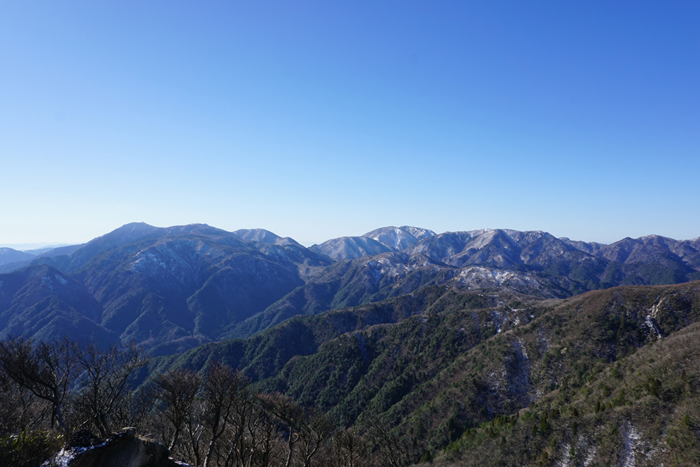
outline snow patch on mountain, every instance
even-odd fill
[[[53,292],[54,290],[54,284],[52,280],[49,276],[43,276],[41,279],[42,284],[46,286]]]
[[[623,453],[621,467],[636,467],[636,462],[637,452],[640,446],[641,436],[634,426],[627,420],[626,420],[621,429],[621,432],[623,440]]]
[[[391,251],[394,251],[385,245],[371,238],[363,237],[343,237],[327,241],[319,245],[314,245],[308,249],[317,253],[323,254],[335,260],[352,259],[357,259],[366,256],[371,256]]]
[[[400,251],[415,243],[421,239],[435,235],[435,232],[421,228],[409,226],[404,226],[398,227],[390,226],[376,229],[363,235],[363,237],[371,238],[393,250]]]

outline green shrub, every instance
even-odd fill
[[[31,432],[24,432],[18,435],[12,435],[0,438],[0,465],[4,466],[21,467],[38,467],[44,462],[58,453],[61,448],[63,443],[62,436],[56,434],[51,432],[39,431],[33,431]]]

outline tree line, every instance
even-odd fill
[[[361,430],[338,426],[329,415],[301,405],[282,393],[257,393],[243,373],[217,361],[211,362],[201,374],[182,367],[153,375],[135,391],[130,382],[135,372],[149,363],[149,359],[137,345],[114,345],[104,350],[92,344],[83,345],[65,338],[50,342],[34,342],[29,339],[11,338],[0,342],[0,433],[0,440],[38,432],[52,434],[53,439],[66,440],[79,431],[103,439],[123,427],[136,427],[138,432],[167,446],[174,458],[199,467],[239,467],[386,466],[397,467],[409,465],[416,455],[411,443],[394,433],[380,419],[366,419]]]

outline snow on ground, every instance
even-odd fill
[[[43,284],[49,288],[53,293],[54,290],[54,286],[53,282],[50,277],[46,276],[43,276],[41,279],[42,284]]]
[[[174,458],[169,458],[171,461],[178,465],[185,467],[195,467],[191,465],[178,460],[172,459]]]
[[[555,463],[555,466],[560,467],[571,467],[571,448],[570,444],[566,443],[562,447],[562,457],[561,461]]]
[[[593,462],[595,458],[595,456],[597,452],[597,448],[593,445],[588,452],[586,458],[583,463],[584,467],[588,467],[588,466],[592,465]]]
[[[621,431],[624,445],[623,456],[621,467],[636,467],[636,455],[640,444],[641,436],[634,426],[628,421],[625,421]]]
[[[106,445],[106,442],[101,444],[93,446],[85,447],[76,447],[68,449],[61,449],[57,455],[53,458],[43,463],[41,467],[68,467],[70,461],[74,459],[76,456],[92,449]]]
[[[654,318],[650,315],[646,315],[644,324],[649,328],[649,336],[650,338],[654,337],[655,340],[661,339],[663,337],[658,327],[656,326]]]
[[[78,455],[97,447],[101,447],[107,444],[106,442],[98,445],[87,447],[77,447],[69,449],[63,449],[53,458],[43,463],[41,467],[69,467],[70,462]],[[168,458],[177,465],[184,467],[194,467],[194,466],[172,458]]]

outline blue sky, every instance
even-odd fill
[[[308,244],[343,235],[358,235],[384,225],[416,225],[440,232],[486,228],[541,230],[579,240],[609,242],[653,233],[681,239],[700,237],[700,2],[557,2],[335,1],[212,1],[4,2],[0,9],[0,245],[83,242],[134,220],[159,226],[204,223],[228,230],[261,227]]]

